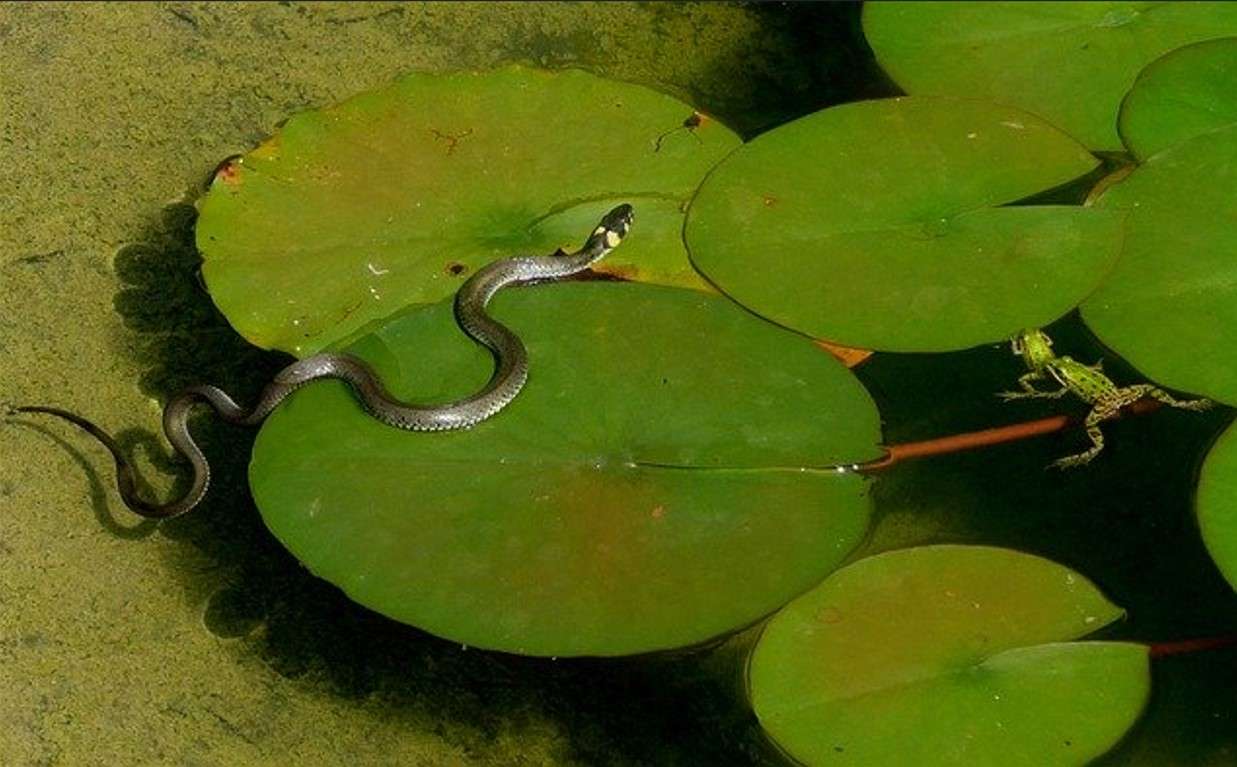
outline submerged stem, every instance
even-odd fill
[[[858,465],[856,470],[862,472],[882,471],[903,461],[916,458],[960,452],[987,446],[1016,441],[1063,430],[1082,421],[1081,417],[1060,415],[1015,424],[914,442],[885,446],[886,456]],[[1163,405],[1155,400],[1142,400],[1131,405],[1124,411],[1133,414],[1143,414],[1157,410]]]
[[[1155,643],[1149,643],[1149,650],[1151,658],[1156,658],[1181,655],[1197,652],[1223,648],[1237,645],[1237,633],[1219,636]]]

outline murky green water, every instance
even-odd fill
[[[0,401],[52,403],[90,414],[140,452],[147,477],[176,471],[157,446],[159,399],[185,384],[208,380],[250,398],[285,358],[249,348],[220,318],[197,282],[191,204],[218,160],[254,145],[290,113],[335,102],[413,69],[439,71],[521,60],[552,66],[577,64],[614,77],[662,84],[748,135],[832,103],[892,93],[857,32],[857,7],[694,5],[203,5],[0,6],[0,354]],[[0,427],[0,717],[0,763],[19,765],[151,764],[702,765],[767,763],[773,758],[735,692],[726,653],[604,662],[556,662],[469,651],[367,612],[309,574],[270,537],[248,499],[244,477],[253,435],[204,419],[196,428],[216,470],[216,485],[201,510],[158,527],[134,521],[117,501],[105,453],[62,425],[25,419]],[[1084,473],[1045,478],[1042,467],[1077,444],[1073,433],[907,465],[882,477],[876,489],[877,526],[854,558],[889,548],[938,541],[980,542],[1033,552],[1083,571],[1132,616],[1108,635],[1140,641],[1168,641],[1237,631],[1230,587],[1219,577],[1199,541],[1190,504],[1199,461],[1231,412],[1185,418],[1167,412],[1111,425],[1106,459]],[[879,402],[891,443],[1008,423],[1011,408],[992,397],[1020,372],[1007,348],[995,346],[949,355],[877,355],[857,371]],[[1237,649],[1157,659],[1151,709],[1103,765],[1237,764]],[[1103,353],[1073,315],[1051,329],[1060,347],[1087,361]],[[1052,411],[1051,404],[1018,406],[1027,418]],[[1115,378],[1134,376],[1109,359]]]

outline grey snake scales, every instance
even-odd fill
[[[224,390],[208,384],[189,387],[168,402],[163,413],[163,430],[174,449],[190,461],[193,471],[192,485],[184,497],[161,504],[148,502],[138,495],[135,470],[113,437],[87,419],[65,410],[47,406],[17,406],[11,412],[44,413],[72,422],[102,443],[111,452],[116,464],[118,491],[127,507],[146,518],[168,519],[194,509],[208,492],[211,475],[209,463],[190,433],[187,420],[195,404],[206,402],[227,422],[249,426],[259,424],[287,397],[305,384],[324,378],[341,379],[351,387],[363,408],[373,417],[389,425],[406,430],[427,432],[466,429],[495,415],[515,399],[527,381],[529,366],[527,351],[517,335],[486,313],[487,304],[500,289],[514,284],[562,279],[583,271],[619,245],[628,232],[634,217],[631,205],[623,204],[606,213],[580,250],[546,256],[522,256],[497,260],[481,268],[459,288],[454,302],[457,321],[463,331],[494,354],[496,369],[483,389],[462,399],[440,405],[420,406],[399,401],[389,393],[371,368],[363,361],[347,354],[321,353],[294,362],[275,375],[251,410],[245,411]]]

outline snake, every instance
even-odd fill
[[[41,404],[10,407],[11,413],[39,413],[54,416],[76,425],[105,446],[115,460],[118,491],[127,508],[146,518],[167,519],[183,515],[198,506],[209,490],[211,477],[210,463],[191,435],[187,421],[195,405],[206,403],[226,422],[255,427],[295,390],[321,379],[339,379],[349,385],[367,414],[388,425],[413,432],[441,432],[467,429],[496,415],[518,397],[529,376],[529,357],[523,342],[515,333],[486,312],[492,296],[507,286],[560,280],[582,272],[618,246],[627,235],[634,218],[633,206],[623,203],[606,213],[580,249],[566,254],[561,249],[548,256],[517,256],[496,260],[480,268],[456,291],[454,308],[457,324],[473,340],[490,350],[495,360],[491,379],[478,391],[461,399],[438,405],[417,405],[395,399],[369,364],[348,353],[322,352],[291,363],[276,374],[250,410],[242,409],[228,393],[213,385],[193,385],[173,397],[164,408],[162,422],[165,435],[176,452],[190,463],[193,473],[192,485],[182,497],[163,503],[151,503],[138,495],[136,471],[115,439],[91,421],[70,411]]]

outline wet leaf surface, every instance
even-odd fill
[[[958,349],[1008,337],[1022,327],[1047,324],[1073,307],[1091,291],[1110,266],[1119,243],[1120,215],[1068,205],[1004,205],[1066,183],[1096,168],[1097,160],[1069,137],[1024,112],[979,101],[926,98],[905,98],[850,104],[821,111],[762,135],[733,153],[709,175],[689,208],[685,236],[695,266],[731,297],[765,317],[825,340],[866,349],[928,352]]]
[[[603,213],[618,202],[633,202],[640,220],[629,239],[601,268],[633,280],[705,288],[691,268],[679,236],[683,205],[706,171],[739,143],[737,136],[712,118],[684,128],[695,112],[689,105],[645,87],[604,79],[580,70],[550,72],[513,66],[484,73],[414,74],[329,108],[295,115],[266,143],[220,170],[201,205],[197,241],[204,258],[203,273],[214,301],[242,335],[259,346],[307,355],[409,305],[435,302],[454,293],[471,272],[497,258],[578,248]]]
[[[1140,161],[1197,135],[1237,124],[1237,38],[1224,38],[1190,45],[1171,52],[1151,63],[1143,70],[1122,104],[1119,127],[1123,142]]]
[[[373,610],[465,644],[533,655],[619,655],[691,645],[747,625],[811,586],[840,562],[867,529],[867,481],[816,467],[878,456],[879,420],[871,401],[850,372],[808,340],[757,320],[723,298],[694,291],[636,284],[588,283],[544,286],[500,294],[492,312],[526,340],[533,368],[529,384],[507,410],[467,432],[419,435],[388,427],[365,415],[342,383],[326,382],[301,390],[266,423],[255,447],[250,483],[266,522],[287,547],[315,572]],[[373,364],[396,395],[425,403],[470,393],[490,376],[489,355],[459,334],[447,302],[407,313],[350,348]]]
[[[885,553],[853,563],[789,605],[768,624],[753,653],[749,671],[750,693],[757,715],[773,740],[804,764],[1009,764],[1013,765],[1084,764],[1110,748],[1135,721],[1151,691],[1146,647],[1116,642],[1070,642],[1119,619],[1123,613],[1082,576],[1051,561],[1006,549],[941,545]]]
[[[1151,2],[891,2],[866,4],[863,19],[864,31],[882,67],[910,94],[981,98],[1016,106],[1040,116],[1095,150],[1121,150],[1116,124],[1120,103],[1141,69],[1161,55],[1187,44],[1237,33],[1237,6],[1222,2],[1161,3]]]
[[[1098,207],[1126,214],[1126,235],[1118,265],[1082,307],[1083,319],[1106,344],[1157,383],[1183,391],[1200,394],[1232,405],[1237,403],[1237,319],[1237,239],[1237,125],[1199,135],[1150,158],[1124,180],[1110,187],[1096,203]]]
[[[1237,428],[1230,426],[1212,448],[1204,463],[1199,483],[1197,498],[1198,519],[1202,536],[1213,559],[1230,584],[1237,590]]]

